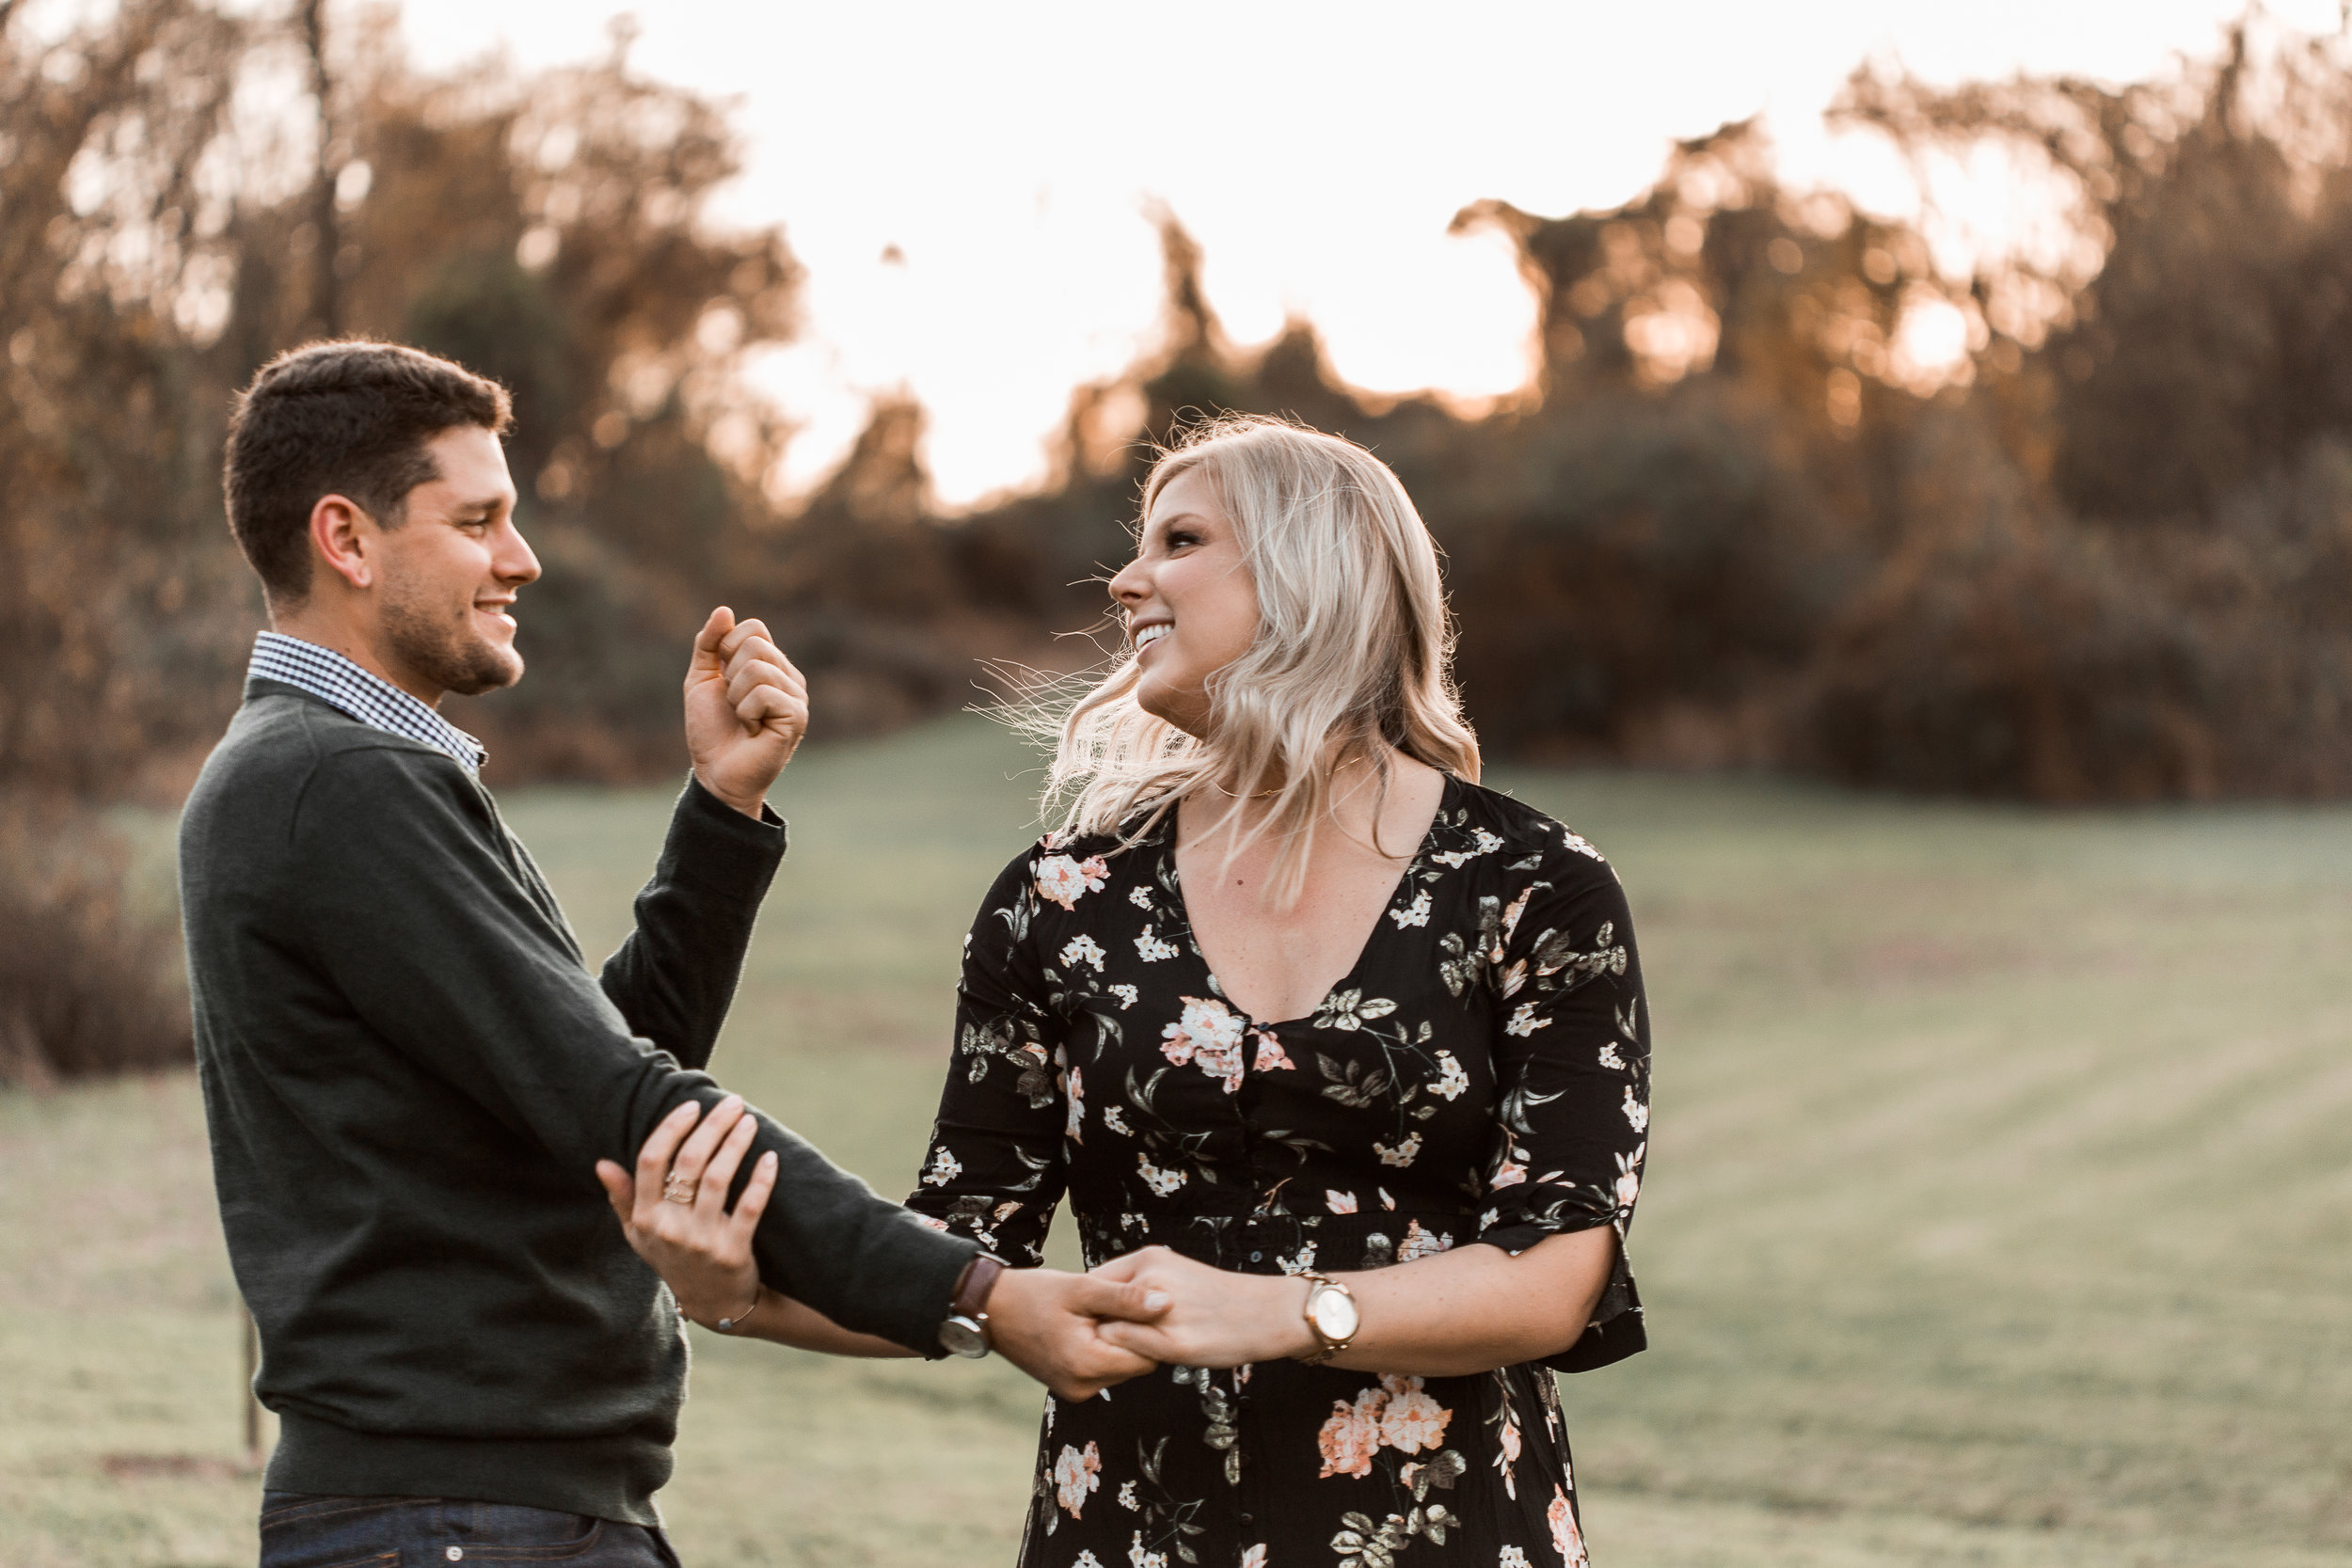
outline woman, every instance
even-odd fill
[[[1104,1323],[1103,1337],[1164,1365],[1091,1401],[1048,1401],[1023,1562],[1065,1568],[1470,1563],[1503,1568],[1585,1561],[1552,1370],[1585,1370],[1643,1348],[1640,1309],[1622,1253],[1646,1146],[1648,1025],[1624,894],[1593,847],[1551,818],[1478,784],[1479,756],[1448,679],[1450,636],[1434,545],[1393,473],[1352,443],[1269,420],[1229,419],[1164,454],[1147,481],[1138,556],[1111,581],[1135,654],[1062,721],[1050,786],[1073,799],[1064,825],[1013,862],[989,893],[966,943],[954,1060],[913,1208],[1017,1262],[1038,1263],[1052,1211],[1067,1195],[1089,1266],[1166,1290],[1174,1306],[1156,1325]],[[834,1351],[886,1351],[779,1301],[757,1332]],[[753,1284],[713,1218],[702,1261]]]

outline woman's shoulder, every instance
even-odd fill
[[[1007,864],[997,879],[1000,888],[1033,887],[1040,900],[1070,911],[1086,894],[1097,893],[1140,861],[1166,829],[1166,823],[1152,824],[1148,813],[1142,813],[1108,831],[1087,832],[1065,827],[1055,828],[1024,847]]]
[[[1599,848],[1570,826],[1536,807],[1494,788],[1458,779],[1453,779],[1439,815],[1439,827],[1449,829],[1477,853],[1502,867],[1523,870],[1544,869],[1556,881],[1567,878],[1613,880],[1615,874]]]
[[[1089,832],[1066,826],[1050,830],[1023,851],[1022,859],[1032,863],[1059,858],[1080,863],[1092,861],[1110,863],[1155,847],[1172,824],[1172,813],[1155,815],[1151,807],[1140,809],[1112,828]]]

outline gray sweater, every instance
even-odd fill
[[[624,945],[593,975],[547,883],[480,784],[440,752],[365,725],[295,688],[257,679],[191,795],[181,826],[181,878],[200,1072],[228,1246],[264,1347],[258,1393],[282,1422],[266,1486],[303,1493],[437,1496],[512,1502],[650,1525],[653,1495],[667,1480],[687,1359],[677,1312],[657,1278],[627,1247],[592,1171],[600,1156],[628,1164],[658,1119],[684,1097],[714,1102],[723,1091],[705,1072],[764,893],[784,852],[784,825],[738,814],[690,783]],[[938,1234],[771,1121],[756,1147],[780,1153],[780,1183],[755,1243],[763,1279],[841,1323],[929,1354],[972,1243]]]

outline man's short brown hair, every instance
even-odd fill
[[[438,476],[426,444],[448,429],[474,424],[503,436],[511,423],[511,404],[505,388],[448,360],[406,346],[362,340],[314,342],[279,355],[262,367],[235,404],[229,429],[224,484],[230,528],[273,604],[295,605],[308,596],[310,577],[310,517],[319,499],[330,494],[345,495],[387,529],[402,524],[408,493]]]

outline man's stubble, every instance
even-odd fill
[[[453,615],[414,591],[395,590],[387,595],[382,618],[389,652],[410,672],[446,691],[470,696],[514,685],[522,675],[525,662],[517,650],[490,642],[472,627],[470,600]]]

